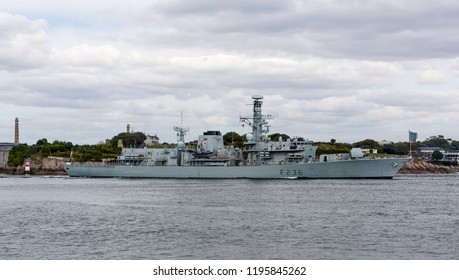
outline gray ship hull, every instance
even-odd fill
[[[324,178],[331,179],[354,178],[392,178],[410,158],[383,158],[381,159],[357,159],[328,162],[317,162],[296,164],[276,165],[240,166],[141,166],[119,165],[89,165],[69,164],[64,167],[70,177],[112,177],[135,178],[176,178],[217,179],[233,179],[240,178],[263,179],[304,178],[315,179]]]

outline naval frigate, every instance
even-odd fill
[[[355,147],[348,153],[316,155],[317,146],[313,146],[313,142],[302,138],[284,139],[280,138],[272,140],[268,138],[269,127],[267,121],[271,116],[262,114],[263,96],[255,95],[253,99],[253,111],[251,116],[239,118],[241,122],[251,127],[252,131],[246,134],[245,149],[237,148],[232,145],[225,147],[221,131],[207,131],[198,137],[197,146],[189,147],[185,144],[185,136],[188,130],[182,126],[173,127],[178,137],[176,148],[123,148],[121,154],[113,161],[102,163],[78,163],[70,162],[65,165],[65,170],[70,177],[114,177],[137,178],[193,178],[224,179],[241,178],[264,179],[301,178],[319,179],[362,178],[392,178],[411,158],[376,158],[365,155],[361,149]]]

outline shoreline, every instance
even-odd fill
[[[406,164],[397,174],[450,174],[459,173],[459,166],[452,166],[438,165],[427,162],[422,161],[414,163],[411,162]],[[45,175],[63,176],[68,175],[62,167],[50,167],[46,168],[38,167],[32,167],[31,170],[30,175],[47,176]],[[25,175],[24,167],[20,166],[16,167],[2,166],[0,169],[0,174],[11,175]]]
[[[459,173],[459,166],[452,166],[438,165],[423,161],[419,161],[421,162],[412,163],[412,162],[405,164],[402,168],[397,174],[450,174]]]
[[[33,175],[37,175],[41,176],[50,175],[67,175],[67,174],[63,168],[31,168],[31,172],[28,174]],[[26,174],[23,167],[21,166],[17,166],[19,167],[0,167],[0,174],[13,175],[18,175],[22,176]]]

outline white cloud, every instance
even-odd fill
[[[79,66],[86,66],[91,67],[91,66],[107,68],[108,67],[112,67],[119,63],[120,55],[120,51],[113,47],[109,45],[95,46],[85,43],[78,45],[62,51],[57,51],[53,55],[54,60],[58,64],[64,65]]]
[[[21,15],[14,15],[2,12],[0,12],[0,69],[9,70],[16,70],[29,67],[34,67],[45,62],[47,54],[49,50],[49,44],[44,29],[47,25],[46,21],[42,20],[38,20],[32,21]]]
[[[140,1],[70,1],[64,5],[57,0],[28,1],[18,0],[6,4],[0,15],[0,90],[1,99],[0,141],[11,141],[11,126],[16,116],[20,118],[24,142],[33,143],[44,137],[81,143],[95,143],[125,130],[126,124],[151,134],[157,134],[163,141],[175,141],[175,134],[170,128],[178,123],[183,110],[186,125],[190,126],[190,138],[207,129],[246,132],[238,123],[239,116],[251,112],[246,106],[253,94],[265,95],[265,111],[279,116],[272,123],[272,131],[302,136],[315,140],[328,140],[332,137],[349,142],[370,138],[405,141],[407,129],[416,130],[420,136],[440,134],[459,139],[455,126],[457,119],[459,75],[456,28],[459,5],[452,1],[429,2],[371,1],[251,1]]]
[[[441,71],[430,69],[428,69],[420,73],[419,82],[419,83],[424,84],[437,84],[444,83],[448,80],[446,74]]]

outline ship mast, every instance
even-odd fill
[[[247,139],[249,144],[255,144],[259,142],[263,142],[266,138],[269,131],[269,126],[267,126],[268,122],[267,123],[266,119],[272,119],[272,115],[263,115],[262,112],[263,96],[259,95],[252,96],[253,102],[253,113],[252,117],[240,117],[240,121],[247,124],[252,127],[252,139]]]
[[[181,111],[181,122],[180,126],[174,126],[174,131],[178,132],[177,135],[177,141],[180,143],[185,143],[185,138],[186,132],[190,131],[189,130],[189,128],[184,128],[183,125],[183,111]]]
[[[177,147],[177,166],[181,166],[182,164],[182,154],[185,150],[185,136],[187,131],[188,133],[189,129],[190,128],[184,128],[183,125],[183,111],[181,111],[181,122],[180,126],[174,126],[174,129],[177,133],[177,142],[178,140]]]

